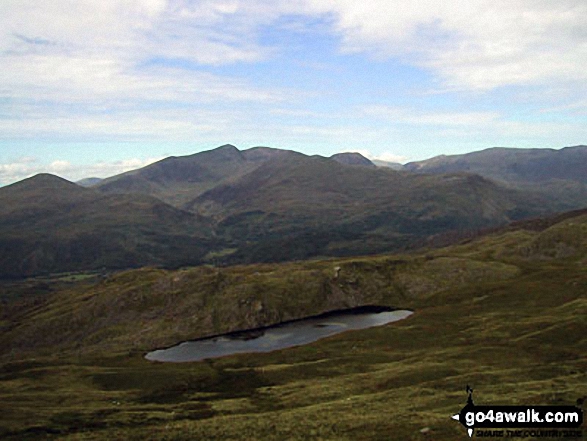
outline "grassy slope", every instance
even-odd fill
[[[473,385],[477,404],[571,404],[587,394],[587,315],[586,234],[587,216],[577,216],[536,232],[522,229],[480,238],[473,242],[419,256],[389,256],[217,269],[198,268],[175,272],[140,270],[118,274],[93,286],[61,290],[8,322],[0,341],[3,353],[0,369],[0,428],[9,439],[42,438],[53,432],[69,439],[398,439],[468,439],[462,427],[449,418],[465,404],[465,384]],[[406,320],[378,328],[342,334],[310,345],[258,355],[239,355],[201,363],[171,364],[149,363],[142,359],[143,351],[183,339],[315,313],[327,308],[375,303],[415,309],[415,314]],[[340,277],[334,278],[335,266],[341,266]],[[565,243],[563,254],[548,251],[560,248]]]

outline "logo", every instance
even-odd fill
[[[575,406],[503,406],[475,405],[473,401],[473,390],[468,384],[466,388],[468,396],[466,405],[456,414],[451,418],[458,421],[466,428],[468,434],[471,438],[476,429],[508,429],[497,431],[494,435],[492,431],[482,432],[477,436],[526,437],[554,437],[581,436],[580,430],[559,430],[563,429],[577,429],[583,424],[583,410]],[[534,430],[536,429],[552,429],[550,430]],[[535,429],[533,430],[519,430],[521,429]]]

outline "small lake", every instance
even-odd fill
[[[287,322],[278,325],[241,332],[236,332],[208,338],[184,342],[170,348],[157,350],[147,353],[145,357],[149,361],[170,362],[191,362],[241,353],[268,352],[285,348],[307,344],[342,332],[363,329],[382,325],[401,320],[411,315],[413,311],[403,310],[392,310],[381,307],[362,307],[353,309],[329,313],[304,319]]]

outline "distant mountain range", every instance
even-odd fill
[[[587,147],[547,150],[492,149],[467,155],[445,156],[408,164],[400,172],[390,167],[378,167],[358,153],[344,153],[328,158],[266,147],[259,147],[241,151],[230,144],[212,150],[182,157],[170,157],[145,167],[103,180],[82,181],[77,185],[51,175],[40,175],[0,189],[0,277],[16,277],[54,272],[123,268],[150,265],[173,267],[209,262],[220,264],[303,259],[316,256],[334,256],[398,251],[427,243],[437,235],[453,234],[506,224],[515,220],[587,206]]]
[[[533,149],[493,148],[461,155],[439,156],[423,161],[414,162],[406,164],[403,169],[420,173],[428,173],[435,174],[461,172],[474,173],[495,181],[503,183],[513,187],[537,191],[554,199],[558,199],[560,203],[570,209],[587,205],[587,146],[583,145],[563,148],[559,150],[549,149]]]
[[[427,237],[448,231],[474,229],[505,223],[511,220],[543,212],[545,201],[518,191],[504,188],[486,179],[472,175],[424,176],[413,174],[401,174],[389,169],[349,166],[322,157],[291,156],[266,163],[250,173],[220,185],[196,197],[182,208],[216,219],[218,234],[228,239],[238,250],[233,257],[238,261],[267,261],[304,258],[320,255],[351,255],[405,249]]]
[[[567,147],[559,150],[545,149],[493,148],[461,155],[439,156],[427,160],[409,163],[404,166],[406,170],[430,173],[468,172],[478,174],[491,179],[511,183],[530,183],[534,184],[554,180],[561,180],[587,183],[587,146],[583,146]]]

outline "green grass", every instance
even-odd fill
[[[476,404],[573,404],[587,393],[587,277],[583,262],[587,250],[581,245],[573,256],[528,255],[517,251],[551,237],[553,230],[541,233],[520,231],[485,237],[467,244],[414,256],[386,256],[222,268],[202,267],[172,272],[148,269],[120,273],[93,285],[74,286],[56,291],[41,305],[23,310],[0,340],[3,353],[0,368],[0,435],[8,439],[43,439],[52,435],[65,439],[221,439],[323,439],[440,440],[469,439],[461,426],[449,418],[466,403],[465,385],[474,387]],[[340,334],[309,345],[262,354],[244,354],[196,363],[169,364],[144,361],[144,351],[190,338],[264,324],[357,304],[379,304],[416,310],[408,319],[381,327]]]

